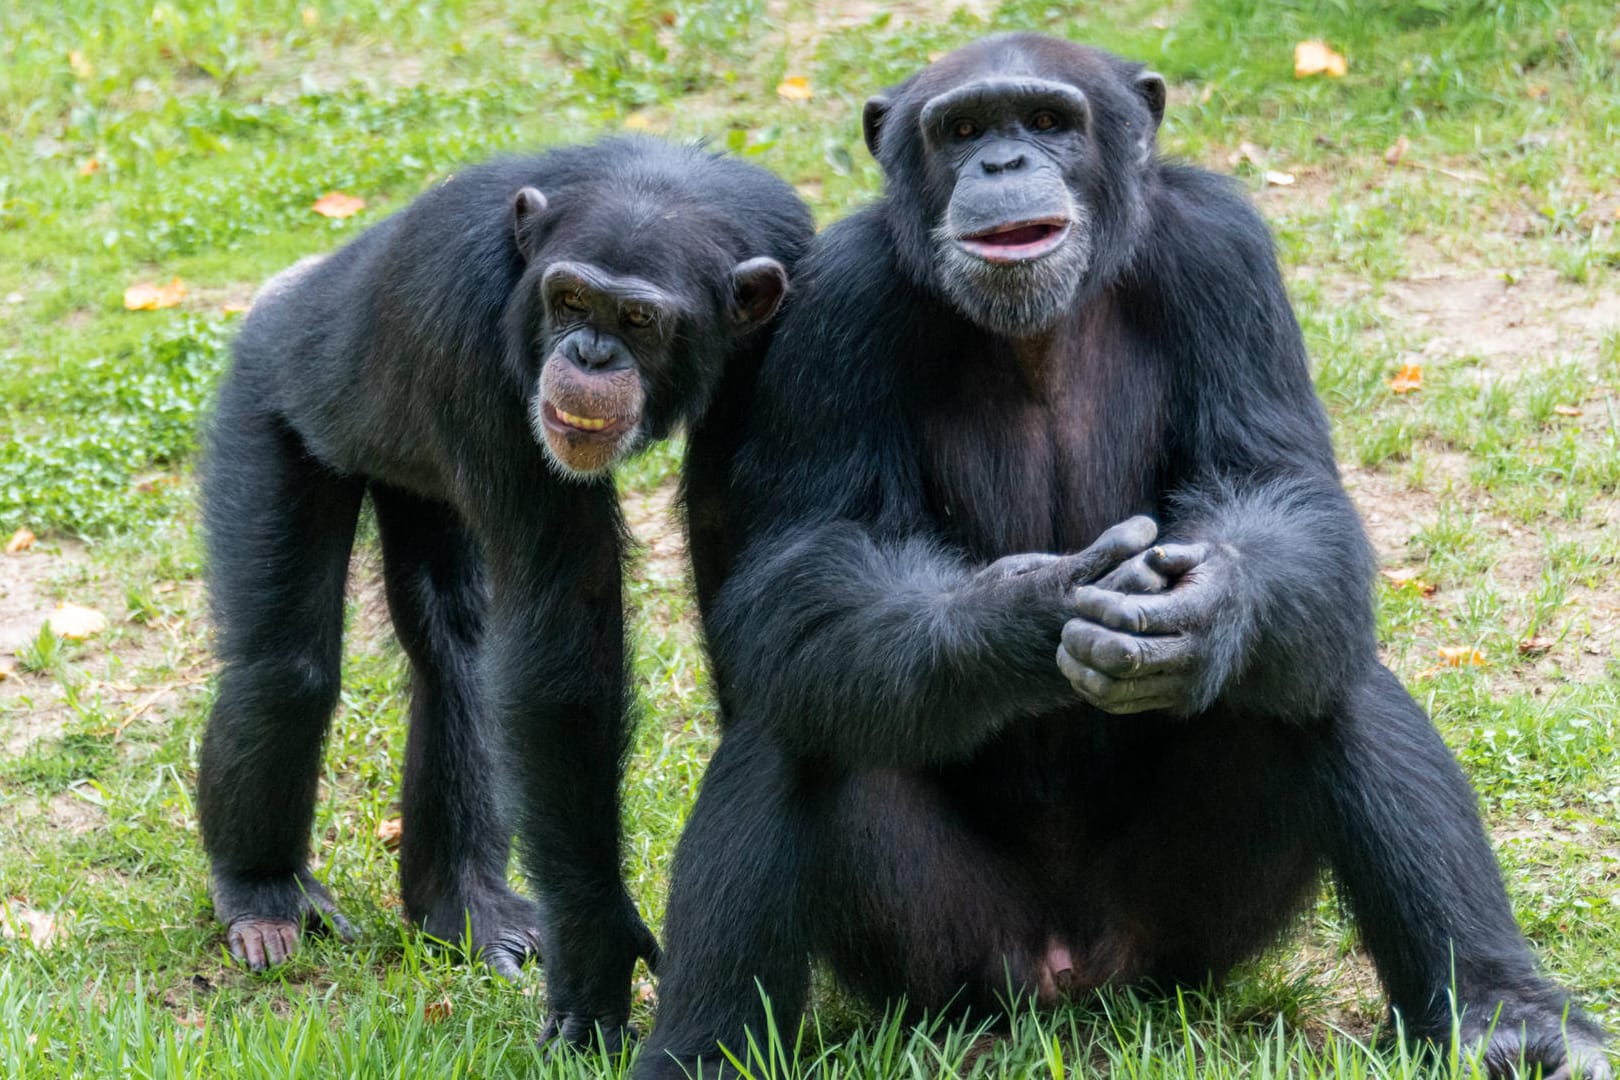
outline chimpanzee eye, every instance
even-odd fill
[[[978,135],[980,130],[978,125],[970,119],[963,118],[955,121],[952,129],[955,137],[961,139],[968,139]]]
[[[1031,126],[1034,130],[1043,132],[1055,129],[1058,125],[1058,119],[1054,113],[1043,110],[1033,115],[1031,122]]]
[[[578,290],[568,290],[561,294],[560,299],[562,306],[570,311],[582,313],[588,310],[584,297]]]
[[[636,306],[625,308],[622,317],[624,322],[632,327],[645,328],[653,322],[652,312],[644,307]]]

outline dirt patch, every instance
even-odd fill
[[[621,505],[626,523],[638,544],[640,556],[635,574],[660,585],[682,585],[687,577],[687,557],[684,532],[679,521],[675,506],[678,493],[678,482],[671,478],[649,493],[632,493],[622,496]]]
[[[1493,377],[1525,367],[1541,367],[1567,359],[1586,359],[1595,354],[1596,344],[1607,333],[1620,328],[1620,293],[1609,290],[1597,292],[1565,282],[1555,271],[1543,267],[1524,270],[1510,283],[1502,273],[1488,270],[1453,268],[1418,272],[1385,285],[1381,308],[1396,325],[1416,328],[1428,336],[1421,354],[1436,357],[1476,357],[1484,361],[1482,372]]]
[[[69,572],[83,567],[87,559],[82,545],[70,542],[51,545],[59,550],[49,551],[37,548],[17,554],[0,556],[0,654],[14,654],[36,638],[43,623],[56,603],[56,584]]]

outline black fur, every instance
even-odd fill
[[[1108,982],[1198,983],[1253,955],[1289,927],[1327,869],[1339,880],[1406,1031],[1444,1040],[1455,987],[1464,1039],[1490,1038],[1489,1067],[1503,1074],[1521,1053],[1553,1070],[1572,1052],[1602,1076],[1602,1033],[1540,975],[1514,921],[1469,787],[1426,715],[1376,658],[1368,541],[1341,485],[1267,227],[1228,180],[1155,155],[1163,82],[1130,62],[1046,37],[992,37],[943,59],[867,107],[866,134],[886,173],[884,199],[825,232],[799,268],[795,297],[755,382],[718,404],[737,424],[693,439],[689,503],[727,528],[693,529],[693,554],[726,716],[724,734],[678,853],[666,927],[658,1022],[636,1075],[672,1076],[762,1035],[761,986],[788,1025],[806,1002],[808,957],[822,960],[858,992],[934,1011],[950,1002],[991,1009],[1007,981],[1043,1000]],[[1069,243],[1089,244],[1087,265],[1052,324],[998,333],[1007,313],[949,299],[965,289],[1016,294],[1027,280],[941,261],[939,228],[960,178],[985,163],[988,176],[1060,168],[1070,194],[990,185],[982,207],[1041,205],[1072,213]],[[1008,126],[985,153],[966,114],[960,148],[930,153],[917,123],[928,100],[984,78],[1058,81],[1084,92],[1083,131],[1060,140]]]
[[[285,957],[303,929],[350,930],[306,867],[322,738],[338,693],[345,572],[363,495],[376,504],[390,611],[412,668],[411,720],[404,775],[401,889],[408,915],[434,937],[467,943],[505,975],[543,951],[552,1018],[548,1033],[579,1041],[600,1024],[611,1041],[626,1019],[634,960],[657,950],[620,878],[619,780],[629,732],[620,582],[624,532],[608,464],[702,413],[727,362],[756,368],[784,273],[811,238],[811,217],[791,188],[757,167],[650,139],[616,139],[468,169],[331,255],[271,280],[246,320],[217,406],[203,491],[221,682],[199,762],[199,808],[216,905],[233,953],[257,968]],[[635,402],[636,422],[581,433],[548,416],[542,369],[594,400]],[[511,820],[540,903],[521,898],[506,887]],[[564,290],[585,316],[545,292],[564,263],[597,284]],[[627,296],[647,324],[606,326]],[[497,798],[499,772],[513,789],[509,809]],[[585,458],[569,457],[569,439],[591,444]]]

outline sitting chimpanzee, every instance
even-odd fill
[[[1470,789],[1428,718],[1376,658],[1368,543],[1338,479],[1327,429],[1265,225],[1228,181],[1155,154],[1166,89],[1161,77],[1110,55],[1037,35],[992,37],[949,55],[865,107],[864,134],[888,181],[882,201],[825,232],[800,266],[798,288],[734,432],[709,433],[694,446],[693,507],[723,506],[735,535],[693,530],[698,563],[727,570],[703,601],[727,720],[675,864],[656,1027],[637,1076],[675,1076],[763,1035],[762,987],[780,1020],[799,1014],[813,956],[858,992],[935,1011],[951,1002],[992,1008],[1010,986],[1041,1001],[1107,983],[1175,984],[1216,978],[1278,937],[1316,893],[1324,867],[1337,877],[1406,1030],[1444,1039],[1454,992],[1464,1040],[1488,1039],[1488,1067],[1502,1073],[1520,1059],[1606,1077],[1602,1032],[1539,974],[1513,919]]]
[[[545,957],[553,1034],[578,1042],[600,1026],[612,1042],[628,1014],[631,966],[657,950],[620,878],[619,776],[628,738],[620,573],[625,536],[609,466],[704,410],[727,362],[757,366],[792,263],[812,237],[811,215],[789,186],[753,165],[647,139],[614,139],[466,170],[340,250],[271,282],[247,318],[217,408],[203,490],[221,681],[199,760],[199,816],[212,867],[213,902],[235,956],[256,969],[285,958],[305,929],[350,930],[306,865],[323,736],[338,694],[345,577],[363,494],[375,505],[390,614],[412,667],[413,694],[404,775],[401,889],[408,915],[434,937],[467,943],[505,975],[536,952]],[[497,771],[509,774],[519,843],[541,903],[510,892],[505,874],[511,833],[497,795]]]

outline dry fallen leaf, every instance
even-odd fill
[[[1404,157],[1410,146],[1410,142],[1407,135],[1403,134],[1385,151],[1384,159],[1391,166],[1399,164]]]
[[[180,479],[177,475],[157,473],[136,477],[133,487],[136,492],[150,494],[162,488],[173,487],[179,484]]]
[[[428,1004],[424,1008],[424,1020],[430,1024],[436,1024],[448,1019],[452,1015],[453,1005],[450,998],[446,997]]]
[[[1438,652],[1445,665],[1454,667],[1469,666],[1483,667],[1487,664],[1484,655],[1479,651],[1467,646],[1444,647],[1438,647]]]
[[[1553,412],[1558,415],[1568,417],[1579,417],[1583,415],[1583,410],[1577,406],[1562,404],[1554,406]]]
[[[1297,78],[1303,78],[1319,74],[1325,74],[1331,77],[1343,77],[1347,72],[1347,62],[1344,56],[1334,51],[1321,41],[1310,40],[1299,42],[1295,47],[1295,73]]]
[[[634,991],[636,1001],[645,1004],[656,1002],[656,990],[650,981],[643,980],[637,984]]]
[[[0,657],[0,683],[15,676],[18,670],[16,661],[10,657]]]
[[[92,157],[86,160],[79,166],[78,175],[82,177],[87,177],[92,175],[100,170],[102,166],[98,159]]]
[[[160,286],[147,283],[137,283],[126,288],[123,299],[124,307],[129,310],[154,310],[174,307],[180,304],[187,293],[187,288],[179,277],[175,277],[169,284]]]
[[[16,554],[27,550],[32,547],[37,538],[32,531],[24,527],[16,530],[4,548],[6,554]]]
[[[227,315],[237,315],[244,314],[249,310],[250,305],[246,303],[225,303],[221,305],[221,313]]]
[[[1517,650],[1522,656],[1532,657],[1540,656],[1550,651],[1556,643],[1553,639],[1545,638],[1538,635],[1518,642]]]
[[[362,211],[366,204],[365,199],[332,190],[319,198],[312,205],[311,209],[320,215],[336,219],[348,218]]]
[[[808,101],[813,99],[814,94],[807,77],[794,75],[785,77],[776,87],[776,93],[782,98],[792,101]]]
[[[97,610],[63,601],[48,617],[47,624],[55,635],[72,640],[79,640],[93,636],[106,630],[108,624],[105,616]]]
[[[379,822],[376,831],[377,838],[387,850],[394,850],[399,847],[402,835],[402,822],[400,818],[390,818]]]
[[[1420,390],[1423,384],[1422,369],[1420,365],[1414,364],[1405,364],[1388,383],[1390,389],[1398,395]]]
[[[75,76],[82,80],[87,80],[94,76],[94,67],[78,50],[68,52],[68,63]]]
[[[1397,589],[1413,591],[1425,597],[1433,595],[1436,591],[1436,586],[1420,578],[1417,568],[1381,569],[1380,574]]]
[[[301,10],[300,16],[302,24],[306,27],[314,27],[320,22],[320,12],[316,9],[312,7],[306,7]]]
[[[42,950],[50,947],[57,932],[56,922],[51,913],[33,910],[15,901],[0,905],[0,937],[15,940],[27,940],[37,948]]]

